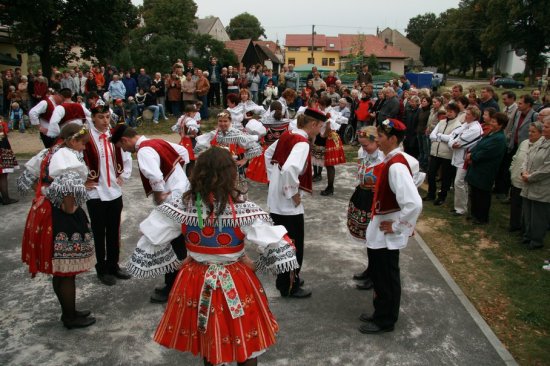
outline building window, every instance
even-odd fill
[[[289,66],[290,64],[295,65],[296,61],[295,63],[295,58],[289,58],[288,61]]]
[[[315,63],[315,59],[313,58],[308,58],[307,61],[308,64],[313,64]]]
[[[380,70],[384,70],[388,71],[391,70],[391,63],[389,62],[379,62],[379,68]]]
[[[329,58],[329,66],[335,66],[336,61],[335,58]]]
[[[288,47],[288,51],[300,51],[301,49],[301,47]]]
[[[328,66],[328,58],[322,58],[322,66]]]
[[[313,47],[313,50],[316,51],[322,51],[323,49],[323,47]],[[311,51],[311,47],[312,46],[308,47],[308,51]]]

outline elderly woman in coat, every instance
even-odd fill
[[[506,114],[498,112],[491,118],[489,134],[480,140],[480,141],[467,156],[468,168],[465,179],[469,186],[469,197],[472,220],[474,224],[487,224],[489,217],[489,213],[491,202],[491,190],[494,184],[496,175],[507,148],[506,143],[506,138],[503,130],[506,126],[508,122],[508,118]]]
[[[531,148],[528,153],[525,161],[522,166],[521,178],[524,184],[521,195],[523,198],[523,216],[524,226],[523,243],[526,244],[528,249],[539,249],[543,247],[544,237],[550,225],[550,116],[544,118],[543,122],[542,137]]]
[[[521,175],[523,163],[524,163],[527,155],[531,148],[542,136],[543,123],[539,121],[535,121],[529,125],[529,130],[528,139],[521,142],[516,153],[513,157],[510,169],[511,182],[510,199],[510,217],[508,231],[511,232],[522,230],[522,200],[521,193],[524,183]]]

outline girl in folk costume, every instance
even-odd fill
[[[289,110],[289,106],[292,106],[297,96],[297,92],[293,89],[287,88],[282,92],[281,96],[278,100],[282,107],[282,113],[284,118],[290,118]],[[270,113],[271,111],[272,110],[268,109],[267,113]]]
[[[335,165],[345,163],[345,156],[341,139],[337,132],[340,128],[340,124],[345,117],[342,117],[340,113],[332,109],[331,104],[331,99],[325,95],[318,99],[318,105],[320,110],[327,115],[328,119],[320,134],[316,139],[312,149],[313,154],[313,165],[318,167],[314,175],[314,181],[320,181],[322,169],[324,165],[327,169],[327,177],[328,183],[326,189],[320,193],[324,196],[334,195]]]
[[[288,130],[291,121],[287,118],[283,118],[282,107],[281,102],[275,101],[270,104],[270,112],[263,115],[260,121],[263,126],[265,131],[265,137],[261,141],[264,151],[276,141],[277,141],[284,132]],[[251,180],[261,183],[268,183],[267,174],[265,163],[264,154],[251,160],[248,167],[246,176]],[[247,129],[248,127],[251,122],[247,123]]]
[[[231,115],[232,127],[240,131],[243,131],[244,127],[242,123],[244,119],[245,115],[244,109],[243,105],[239,104],[240,102],[240,97],[236,94],[230,94],[226,97],[228,108],[226,109]]]
[[[0,117],[0,187],[1,201],[3,205],[8,205],[19,201],[9,197],[8,186],[8,173],[13,173],[19,166],[8,139],[9,128],[7,123]]]
[[[159,206],[139,225],[142,234],[129,264],[129,270],[137,277],[149,277],[182,265],[170,295],[167,307],[154,336],[155,341],[164,346],[203,357],[204,365],[215,365],[223,363],[236,362],[240,365],[256,365],[258,356],[274,343],[278,325],[269,308],[266,294],[255,273],[256,269],[269,269],[275,274],[294,271],[298,266],[293,245],[283,226],[272,226],[269,215],[253,202],[238,200],[241,193],[236,188],[237,181],[236,164],[231,154],[225,149],[214,147],[202,153],[198,158],[191,177],[191,189],[180,198],[174,199]],[[173,251],[169,241],[183,233],[189,257],[180,265]],[[245,254],[244,241],[257,245],[259,260],[255,263]]]
[[[377,142],[378,133],[376,127],[371,126],[361,128],[357,133],[358,142],[361,146],[358,152],[358,166],[357,179],[359,183],[356,187],[348,205],[347,222],[348,229],[353,239],[364,245],[366,236],[366,230],[371,218],[371,213],[375,184],[383,165],[384,154],[379,150]],[[352,278],[362,282],[356,286],[360,289],[368,289],[372,288],[372,282],[369,277],[368,268],[362,272],[355,274]]]
[[[264,100],[262,104],[266,106],[270,105],[273,101],[277,99],[278,95],[278,89],[276,85],[274,85],[273,79],[268,79],[264,92],[265,99]]]
[[[252,95],[249,89],[240,89],[240,104],[239,104],[242,108],[245,114],[250,116],[255,115],[262,115],[265,113],[265,109],[260,105],[256,104],[252,99]]]
[[[189,176],[195,161],[194,146],[196,144],[195,139],[199,131],[199,127],[196,120],[193,117],[197,111],[195,105],[189,103],[185,108],[185,113],[178,120],[176,124],[172,129],[180,134],[181,138],[179,144],[184,147],[185,147],[189,154],[189,159],[190,161],[186,168],[187,174]]]
[[[27,170],[17,183],[21,189],[29,189],[37,182],[35,198],[27,219],[22,245],[22,259],[28,265],[33,277],[39,272],[53,275],[53,288],[61,305],[62,313],[61,319],[65,327],[70,328],[86,327],[95,323],[95,318],[89,316],[91,311],[77,311],[75,307],[75,276],[93,267],[96,262],[93,240],[86,214],[82,208],[88,198],[85,185],[88,172],[82,153],[89,139],[88,130],[74,123],[63,127],[60,136],[63,142],[41,152],[26,164]]]

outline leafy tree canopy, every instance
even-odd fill
[[[231,40],[244,39],[250,38],[253,40],[257,40],[261,37],[266,37],[265,30],[261,25],[259,21],[255,16],[245,12],[231,19],[229,24],[226,28],[227,33],[228,33]]]
[[[11,34],[18,49],[22,52],[39,55],[44,73],[49,76],[52,65],[59,66],[64,66],[70,61],[76,59],[76,55],[71,52],[72,46],[80,46],[83,50],[82,57],[87,58],[94,57],[103,61],[120,47],[121,42],[127,37],[129,30],[135,27],[138,23],[137,10],[129,0],[112,0],[108,1],[92,0],[83,1],[77,0],[5,0],[0,15],[0,23],[11,27]]]

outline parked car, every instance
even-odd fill
[[[503,78],[503,76],[501,75],[493,75],[489,81],[490,85],[494,85],[496,80],[500,79],[498,78]]]
[[[506,78],[502,77],[494,81],[494,85],[495,87],[504,88],[516,88],[520,89],[524,88],[525,84],[523,82],[517,81],[511,78]]]

